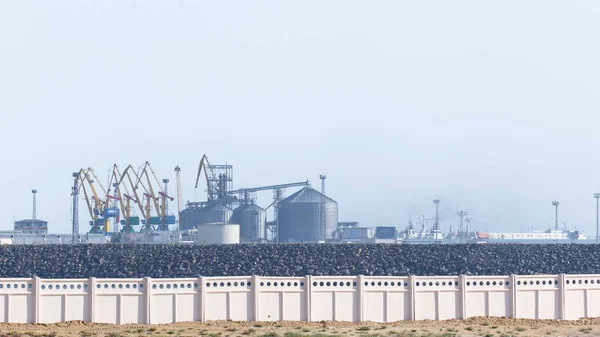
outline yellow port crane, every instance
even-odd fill
[[[117,187],[122,185],[125,180],[129,184],[125,186],[126,194],[122,195],[126,198],[125,212],[124,210],[125,216],[126,226],[130,226],[139,225],[140,221],[139,217],[131,217],[131,209],[130,202],[132,201],[138,206],[139,210],[145,219],[144,223],[149,225],[150,221],[150,214],[146,215],[146,212],[144,206],[138,193],[136,184],[138,180],[138,176],[133,167],[129,164],[120,176],[120,178],[117,184]],[[131,187],[133,195],[132,197],[129,191],[126,186]],[[131,176],[132,173],[135,177],[135,183]],[[131,229],[124,230],[125,231],[130,231]],[[140,231],[144,231],[143,227]]]
[[[139,205],[140,209],[143,213],[142,205],[137,202],[139,199],[133,185],[133,182],[129,173],[130,165],[121,173],[119,168],[115,163],[109,172],[110,178],[109,183],[114,189],[113,196],[109,195],[111,191],[109,187],[107,198],[111,198],[114,202],[119,201],[120,211],[123,215],[123,219],[121,219],[119,223],[123,225],[123,226],[120,232],[125,233],[134,233],[135,231],[133,227],[140,224],[140,218],[137,216],[132,216],[131,211],[131,201]],[[127,182],[132,189],[135,196],[132,197],[128,187]],[[117,220],[121,216],[117,209]],[[126,193],[122,193],[123,190]]]
[[[138,179],[136,183],[136,187],[141,184],[145,191],[145,197],[147,198],[146,213],[148,217],[151,202],[158,216],[156,217],[149,217],[150,225],[159,225],[158,229],[162,231],[167,231],[169,225],[177,223],[174,216],[168,214],[167,200],[174,200],[174,198],[170,197],[162,187],[150,163],[148,161],[139,168]],[[158,193],[156,193],[151,178],[151,174],[158,188]],[[159,205],[158,197],[162,198]],[[165,179],[164,182],[165,184],[169,181]],[[143,178],[145,176],[145,184]]]
[[[80,169],[78,176],[80,182],[79,186],[83,192],[90,216],[92,220],[90,222],[91,227],[90,232],[92,234],[100,234],[109,230],[110,230],[110,225],[104,218],[104,214],[105,204],[99,196],[94,185],[96,182],[106,195],[106,191],[98,180],[96,175],[92,168],[88,168],[86,169]],[[87,191],[89,187],[91,194]],[[97,179],[92,179],[92,176]]]

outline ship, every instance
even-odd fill
[[[429,229],[426,228],[426,220],[418,219],[419,229],[415,228],[414,224],[410,220],[405,230],[399,232],[398,238],[398,242],[404,244],[454,244],[467,243],[476,244],[499,243],[543,244],[556,243],[595,243],[595,239],[591,239],[582,231],[576,229],[572,230],[566,228],[562,230],[551,229],[545,230],[535,230],[533,229],[529,232],[504,232],[474,231],[468,225],[466,228],[460,227],[458,231],[453,231],[452,226],[448,232],[444,234],[434,226]]]
[[[587,235],[583,232],[578,230],[565,229],[561,230],[533,230],[530,232],[476,232],[475,239],[478,243],[592,243],[596,241],[592,239],[588,239]]]

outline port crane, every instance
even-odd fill
[[[232,165],[224,164],[226,165],[220,165],[210,164],[206,155],[203,155],[199,164],[195,187],[197,190],[201,175],[204,173],[204,177],[206,182],[207,202],[215,201],[218,200],[227,206],[231,206],[231,204],[237,202],[236,198],[232,198],[229,192],[232,188],[233,178],[233,169]]]
[[[106,191],[99,181],[97,179],[92,179],[91,175],[95,178],[97,177],[92,168],[88,168],[86,169],[81,169],[78,173],[74,174],[74,178],[78,180],[78,186],[83,192],[87,207],[91,218],[90,225],[91,226],[90,233],[93,234],[101,234],[109,229],[109,225],[104,218],[105,203],[99,196],[95,186],[96,182],[106,196]],[[80,191],[73,191],[73,195],[78,195]]]
[[[125,220],[123,231],[128,232],[132,232],[133,228],[129,228],[125,229],[125,227],[135,226],[140,224],[140,218],[137,216],[131,216],[131,202],[133,201],[135,205],[137,205],[139,210],[142,215],[145,215],[145,210],[140,197],[137,191],[134,181],[131,176],[132,173],[135,177],[135,181],[137,182],[138,178],[137,174],[132,166],[128,165],[121,175],[119,174],[120,177],[115,188],[119,188],[123,184],[126,192],[123,196],[126,201],[125,207],[123,212],[125,217],[124,222]],[[132,191],[132,196],[127,187],[127,186],[131,187]],[[149,219],[146,219],[148,223],[149,223]],[[128,185],[124,183],[125,181]]]
[[[167,204],[168,200],[175,200],[170,196],[169,196],[165,190],[161,188],[160,182],[157,177],[149,162],[148,161],[140,167],[136,184],[136,188],[141,184],[145,192],[144,195],[147,201],[146,208],[146,215],[149,220],[149,225],[158,225],[160,231],[168,231],[168,226],[176,223],[175,216],[168,214],[168,209]],[[152,204],[158,216],[156,217],[149,217],[150,210],[150,204]],[[158,193],[155,193],[151,176],[158,187]],[[165,187],[168,182],[165,178]],[[159,196],[161,200],[161,204],[159,204]],[[143,177],[146,177],[145,182],[143,181]],[[147,230],[151,228],[146,227]]]

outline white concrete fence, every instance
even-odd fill
[[[188,321],[228,320],[241,321],[367,321],[388,322],[406,320],[430,320],[462,319],[478,316],[491,316],[542,319],[561,319],[570,320],[600,316],[600,275],[538,275],[532,276],[382,277],[324,277],[320,276],[292,277],[203,277],[192,279],[38,279],[0,279],[0,323],[50,323],[75,320],[90,322],[124,324],[128,323],[155,324]]]

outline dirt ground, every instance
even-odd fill
[[[163,337],[174,336],[249,337],[300,337],[317,336],[322,337],[345,336],[370,337],[380,336],[425,337],[453,337],[464,336],[503,337],[516,336],[520,337],[535,336],[600,336],[600,319],[588,319],[577,321],[531,320],[496,318],[475,318],[463,321],[409,321],[393,323],[371,323],[322,322],[318,323],[288,322],[261,323],[253,322],[229,322],[225,321],[201,323],[197,322],[162,325],[121,325],[95,324],[80,322],[71,322],[55,324],[0,324],[0,336],[63,337],[71,336],[92,337]]]

